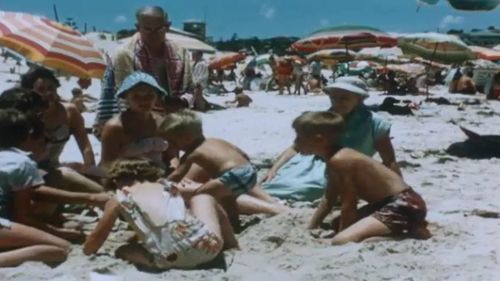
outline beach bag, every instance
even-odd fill
[[[142,185],[140,189],[133,190],[127,194],[119,190],[116,196],[121,205],[121,213],[134,229],[142,242],[145,249],[155,257],[155,260],[168,260],[169,256],[176,254],[185,250],[179,245],[179,241],[172,234],[169,224],[178,221],[182,221],[186,219],[186,209],[183,198],[179,195],[175,196],[170,193],[167,186],[159,184]]]

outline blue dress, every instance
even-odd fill
[[[325,164],[323,160],[317,156],[297,154],[281,167],[274,178],[270,181],[263,184],[263,189],[271,195],[283,199],[290,199],[302,201],[312,201],[321,197],[324,193],[324,189],[326,185],[325,170]],[[389,136],[391,125],[379,116],[368,110],[367,106],[361,105],[353,111],[351,116],[345,120],[345,131],[342,140],[342,146],[351,148],[371,157],[376,153],[375,142],[383,137]]]

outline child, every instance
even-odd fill
[[[187,210],[183,199],[177,196],[175,188],[171,188],[167,182],[156,183],[163,174],[163,170],[156,167],[152,161],[145,158],[129,158],[116,160],[111,167],[108,174],[109,180],[107,187],[118,189],[117,196],[107,202],[103,216],[84,244],[84,253],[88,255],[97,252],[108,236],[120,212],[133,227],[143,244],[128,244],[119,248],[117,252],[117,256],[139,265],[164,269],[169,268],[191,268],[214,259],[223,249],[237,247],[237,242],[228,219],[226,215],[213,198],[206,195],[199,195],[192,197],[187,203]],[[160,224],[155,223],[162,220]]]
[[[234,91],[235,95],[235,100],[226,102],[226,104],[231,105],[238,107],[248,107],[253,100],[248,96],[249,95],[244,94],[243,89],[241,86],[237,86]]]
[[[89,95],[83,93],[83,91],[79,88],[73,88],[71,92],[72,94],[71,103],[74,104],[78,111],[81,113],[88,111],[87,107],[86,107],[85,103],[89,102],[93,102],[97,101],[97,99]]]
[[[219,200],[229,199],[227,209],[229,216],[233,219],[238,216],[234,199],[243,194],[248,194],[260,200],[254,200],[256,204],[255,211],[273,214],[277,214],[287,209],[277,203],[260,189],[254,188],[257,178],[256,168],[251,164],[247,155],[237,147],[223,140],[203,137],[201,120],[193,111],[185,110],[167,115],[159,129],[161,135],[168,141],[170,145],[184,153],[176,170],[167,179],[178,183],[187,174],[193,164],[199,165],[212,179],[201,185],[180,185],[181,192],[188,197],[196,194],[207,193]]]
[[[27,139],[31,129],[31,124],[27,117],[15,109],[0,109],[0,165],[0,267],[16,266],[26,261],[61,262],[65,260],[69,249],[69,243],[64,240],[45,232],[23,224],[33,222],[27,216],[31,190],[35,187],[42,184],[43,180],[38,173],[36,163],[28,157],[26,152],[16,148]],[[24,223],[11,222],[15,220]],[[16,205],[23,202],[25,205]]]
[[[330,211],[340,197],[341,211],[336,235],[333,239],[332,244],[342,244],[350,242],[359,242],[369,237],[393,234],[404,234],[416,238],[428,238],[430,234],[426,227],[426,205],[422,198],[410,187],[403,180],[398,174],[374,160],[354,150],[347,148],[341,149],[339,144],[343,126],[342,116],[332,112],[306,112],[294,120],[293,127],[297,134],[295,146],[301,154],[313,154],[321,157],[326,161],[327,188],[324,196],[310,223],[309,228],[317,228]],[[357,203],[359,199],[367,201],[368,205],[359,210],[357,208]],[[367,210],[367,214],[362,213]]]
[[[0,126],[1,143],[0,148],[6,157],[1,157],[0,170],[0,174],[2,179],[7,181],[1,185],[0,192],[3,197],[0,208],[0,216],[16,222],[32,226],[60,237],[72,241],[79,241],[85,236],[79,231],[57,227],[40,220],[34,204],[42,202],[86,204],[97,206],[103,206],[108,199],[107,195],[103,193],[93,194],[89,193],[69,192],[52,188],[43,185],[44,181],[39,174],[37,164],[29,158],[26,149],[28,141],[34,131],[32,123],[25,115],[14,109],[5,109],[0,111],[2,114],[2,122]],[[9,179],[12,176],[15,180]]]

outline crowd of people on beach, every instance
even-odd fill
[[[329,242],[335,245],[363,241],[372,237],[388,235],[427,240],[431,234],[427,228],[425,200],[404,179],[397,162],[390,136],[391,124],[371,111],[363,102],[369,96],[367,83],[359,77],[336,77],[333,83],[322,77],[320,61],[313,61],[310,68],[312,82],[306,83],[302,64],[293,58],[275,59],[272,55],[270,63],[280,95],[294,83],[296,95],[321,88],[331,100],[331,107],[322,111],[313,109],[298,116],[291,125],[297,136],[261,180],[249,156],[236,145],[224,140],[204,137],[200,115],[196,111],[208,111],[214,107],[203,97],[210,83],[209,67],[198,51],[193,54],[193,66],[188,52],[164,38],[170,24],[167,14],[160,8],[147,6],[137,10],[137,32],[111,59],[102,82],[103,94],[98,102],[96,122],[93,132],[101,143],[101,163],[96,162],[82,114],[86,109],[85,102],[93,98],[74,88],[71,102],[62,101],[58,94],[59,80],[52,71],[41,67],[31,69],[22,75],[20,86],[4,91],[0,96],[0,267],[16,266],[28,261],[59,263],[67,259],[72,243],[83,243],[83,251],[87,256],[99,252],[118,219],[126,221],[139,238],[122,246],[116,252],[117,257],[147,268],[193,268],[211,261],[226,249],[239,248],[235,234],[239,227],[241,214],[262,214],[275,215],[291,212],[291,208],[277,199],[284,194],[295,193],[298,200],[321,200],[308,225],[308,229],[329,228],[336,233]],[[100,208],[98,223],[88,236],[79,230],[64,227],[64,210],[71,209]],[[76,139],[84,163],[61,164],[60,155],[71,136]],[[253,102],[244,85],[235,89],[235,98],[227,106],[246,107]],[[341,214],[331,221],[324,222],[335,206]],[[377,153],[381,156],[381,163],[371,158]],[[301,191],[301,185],[314,188]],[[360,208],[360,200],[367,203]]]

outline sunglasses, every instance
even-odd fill
[[[166,23],[162,25],[157,27],[149,27],[141,26],[137,24],[136,25],[137,29],[138,29],[145,32],[152,33],[158,33],[158,32],[166,30],[170,25],[170,23]]]

